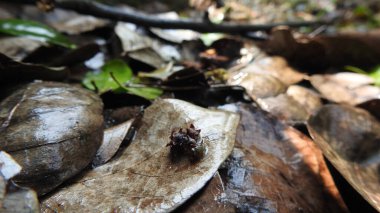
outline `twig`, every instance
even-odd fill
[[[243,33],[264,30],[269,30],[277,26],[285,25],[291,27],[315,26],[331,24],[334,22],[334,18],[329,18],[312,21],[289,22],[261,24],[248,24],[226,23],[216,24],[205,22],[201,22],[183,18],[176,20],[163,19],[156,16],[137,11],[127,10],[120,8],[107,5],[93,1],[85,0],[56,0],[56,7],[59,8],[71,10],[84,14],[91,15],[102,18],[133,23],[140,26],[161,28],[170,29],[188,29],[201,32],[214,32],[237,33]],[[11,2],[31,4],[31,0],[16,0]]]

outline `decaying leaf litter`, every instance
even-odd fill
[[[123,2],[113,2],[111,6],[89,3],[86,11],[78,9],[78,1],[37,1],[38,9],[33,5],[27,6],[1,2],[0,41],[0,94],[1,176],[1,209],[6,212],[65,212],[69,211],[126,212],[261,212],[342,212],[362,210],[371,211],[379,210],[378,179],[378,101],[380,97],[378,71],[380,49],[378,43],[380,36],[376,28],[379,24],[376,2],[368,1],[362,3],[321,1],[313,6],[301,2],[269,3],[264,0],[243,4],[237,1],[219,2],[194,0],[189,2],[196,10],[188,8],[188,2],[174,4],[165,1],[149,2],[157,8],[147,12],[162,12],[156,16],[137,13],[137,19],[126,20],[130,13],[139,12],[130,8]],[[343,185],[336,174],[330,175],[331,166],[338,170],[351,186]],[[181,29],[177,24],[185,14],[192,19],[183,25],[195,30]],[[93,14],[93,8],[112,8],[104,13]],[[178,11],[185,8],[188,12],[180,15],[170,10],[170,5]],[[353,187],[355,192],[349,195],[343,187]],[[141,10],[146,10],[142,3],[131,4]],[[226,34],[205,33],[221,30]],[[51,10],[54,5],[54,12],[46,13],[40,10]],[[36,194],[33,189],[39,193],[40,210]],[[276,23],[285,22],[284,26],[276,27]],[[156,24],[167,19],[166,25]],[[323,18],[336,15],[337,19]],[[354,197],[358,204],[349,202]],[[351,30],[359,29],[363,34]],[[262,32],[256,26],[259,22]]]

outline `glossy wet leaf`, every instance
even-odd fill
[[[0,149],[9,153],[23,168],[20,174],[13,179],[18,185],[34,188],[40,196],[50,191],[67,179],[78,173],[90,163],[100,145],[103,134],[103,120],[102,111],[103,105],[100,98],[95,94],[88,90],[70,85],[53,82],[35,82],[24,86],[5,99],[0,104],[0,138]]]
[[[75,48],[75,45],[66,37],[59,33],[53,29],[43,24],[34,21],[17,19],[4,19],[0,21],[0,32],[3,33],[18,36],[25,36],[36,39],[45,41],[54,44],[69,48]]]
[[[374,207],[379,211],[380,209],[380,182],[379,169],[380,131],[380,122],[366,111],[362,109],[349,106],[337,105],[325,105],[313,116],[308,120],[308,129],[315,142],[321,149],[325,155],[335,167],[358,192]]]
[[[83,211],[91,211],[95,209],[100,212],[109,212],[116,209],[122,212],[167,212],[174,209],[184,202],[205,185],[217,170],[220,164],[225,160],[232,150],[235,139],[236,127],[239,119],[236,114],[222,111],[205,109],[180,100],[172,99],[163,99],[155,102],[145,110],[140,127],[135,138],[127,148],[120,153],[117,158],[101,166],[87,172],[81,177],[48,197],[42,204],[42,212],[57,211],[75,211],[79,209]],[[194,162],[185,157],[177,161],[173,161],[170,156],[170,148],[166,146],[170,140],[171,131],[176,128],[187,127],[192,123],[198,129],[200,129],[208,148],[207,154],[198,161]]]

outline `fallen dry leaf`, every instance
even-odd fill
[[[349,106],[331,105],[326,105],[319,110],[318,113],[310,118],[308,124],[308,129],[311,135],[317,144],[322,150],[324,154],[355,189],[375,208],[380,212],[380,188],[379,169],[379,155],[380,145],[379,141],[380,137],[380,123],[365,110]]]
[[[95,29],[106,26],[109,22],[107,20],[88,15],[81,15],[75,12],[70,11],[66,10],[63,10],[56,8],[53,13],[48,13],[46,19],[47,22],[56,29],[61,32],[68,33],[66,34],[76,35],[94,30]]]
[[[293,68],[289,66],[285,59],[281,57],[274,57],[264,56],[260,57],[241,69],[235,70],[232,74],[233,76],[242,73],[247,73],[248,75],[252,73],[260,74],[271,75],[275,77],[281,81],[286,85],[291,85],[301,81],[305,78],[305,75],[301,73]]]
[[[322,106],[322,102],[320,96],[320,95],[313,91],[304,87],[296,85],[293,85],[289,86],[286,92],[286,94],[302,105],[308,114],[308,116],[309,116],[315,112]]]
[[[309,117],[311,115],[319,109],[322,105],[319,95],[311,90],[301,86],[295,85],[290,85],[285,93],[274,97],[260,98],[256,100],[260,107],[274,115],[281,120],[282,120],[291,125],[305,123]]]
[[[195,106],[186,102],[174,99],[157,100],[149,107],[145,111],[141,126],[131,144],[115,159],[108,163],[87,172],[73,183],[49,196],[42,204],[42,212],[63,211],[75,211],[79,209],[85,212],[95,209],[100,212],[110,212],[114,211],[129,212],[165,212],[173,210],[188,199],[195,193],[204,186],[231,152],[235,139],[236,128],[239,118],[236,114],[217,110],[209,110]],[[197,129],[201,129],[201,134],[208,148],[208,154],[197,162],[192,162],[183,157],[179,162],[173,162],[169,156],[170,152],[167,146],[171,132],[174,128],[187,127],[191,122]]]
[[[92,163],[94,166],[98,166],[103,164],[107,162],[115,155],[126,136],[134,120],[132,119],[130,120],[125,122],[118,125],[105,130],[102,143],[98,150]]]
[[[304,87],[296,85],[290,85],[286,91],[286,92],[273,97],[259,98],[256,101],[262,109],[269,112],[281,120],[285,121],[288,124],[292,125],[305,123],[311,114],[312,114],[322,106],[322,103],[318,94]]]
[[[259,98],[273,97],[280,94],[285,92],[287,88],[285,84],[275,77],[271,75],[258,73],[234,73],[228,77],[227,84],[232,85],[238,85],[244,87],[251,98],[255,100]]]
[[[304,106],[297,102],[294,98],[289,96],[285,94],[281,94],[279,95],[274,97],[262,98],[257,99],[256,101],[262,109],[269,112],[281,120],[283,120],[287,123],[293,125],[291,124],[296,124],[305,122],[306,121],[308,117],[308,113],[305,108]]]
[[[310,81],[313,86],[321,93],[323,97],[333,102],[339,103],[343,103],[351,105],[356,105],[369,100],[379,98],[380,96],[380,88],[368,84],[373,83],[373,79],[367,76],[361,74],[351,73],[337,73],[339,74],[314,75],[310,77]]]

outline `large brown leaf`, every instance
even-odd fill
[[[166,212],[174,209],[181,204],[204,186],[231,152],[235,139],[236,127],[238,123],[238,115],[222,111],[204,109],[176,99],[166,99],[157,101],[146,110],[141,125],[134,140],[117,158],[106,164],[89,171],[73,183],[51,195],[42,204],[43,212],[62,211],[68,212],[80,210],[84,212],[88,211],[109,212],[115,211],[126,212]],[[201,129],[201,134],[208,148],[208,152],[203,158],[196,162],[191,162],[186,157],[177,162],[173,162],[170,157],[170,150],[167,146],[171,132],[174,128],[185,127],[192,123],[197,129]]]
[[[237,132],[237,139],[234,150],[228,159],[219,170],[220,176],[215,176],[203,191],[196,197],[188,202],[181,210],[185,212],[345,212],[345,206],[342,201],[324,161],[321,153],[309,138],[296,130],[283,124],[258,108],[247,105],[241,105],[237,107],[242,117]]]
[[[371,204],[380,212],[380,188],[379,161],[380,139],[380,123],[365,110],[349,106],[331,105],[326,105],[320,109],[317,113],[309,119],[308,128],[311,135],[322,150],[324,154],[355,189]]]

